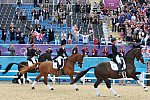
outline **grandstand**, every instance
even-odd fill
[[[90,52],[88,56],[92,57],[92,50],[93,46],[94,38],[98,39],[96,46],[98,50],[98,56],[102,56],[102,50],[106,45],[111,54],[111,46],[110,40],[112,37],[121,38],[118,43],[119,47],[124,45],[125,53],[132,47],[128,43],[138,42],[144,45],[143,41],[148,43],[146,44],[149,45],[150,38],[146,42],[143,38],[150,34],[150,25],[149,27],[150,19],[149,21],[150,15],[150,7],[147,2],[146,4],[135,2],[125,2],[129,0],[115,0],[121,2],[115,9],[108,8],[104,6],[107,0],[98,0],[95,3],[95,0],[79,0],[80,10],[78,13],[76,10],[77,4],[76,4],[78,0],[71,0],[71,6],[68,12],[66,10],[68,6],[66,3],[67,0],[62,0],[63,7],[65,14],[61,26],[59,22],[59,17],[60,11],[57,11],[58,5],[59,0],[49,0],[48,6],[44,1],[42,3],[38,3],[38,6],[35,7],[35,5],[32,1],[34,0],[23,0],[23,3],[21,5],[17,5],[15,0],[0,0],[0,23],[1,27],[6,26],[6,42],[0,39],[0,48],[2,56],[9,56],[8,48],[10,44],[13,44],[16,49],[16,57],[9,59],[9,62],[13,61],[18,61],[17,56],[25,56],[23,58],[25,61],[26,57],[26,48],[30,46],[30,38],[32,37],[31,30],[25,27],[33,26],[33,30],[37,28],[34,20],[32,20],[33,16],[32,12],[34,8],[38,13],[42,6],[44,9],[48,9],[49,13],[48,18],[42,21],[38,22],[41,27],[39,32],[41,35],[44,26],[47,31],[46,34],[42,34],[43,35],[40,40],[37,40],[37,37],[34,37],[36,47],[41,49],[42,53],[47,49],[50,44],[54,51],[51,56],[55,56],[56,54],[55,50],[59,48],[60,45],[55,45],[55,37],[49,44],[47,41],[50,27],[52,24],[52,28],[54,31],[54,36],[57,31],[61,37],[63,30],[67,35],[70,31],[73,36],[72,40],[73,40],[72,44],[66,45],[67,53],[71,56],[71,51],[74,46],[75,45],[79,46],[80,53],[82,53],[81,50],[84,46],[83,42],[83,38],[81,35],[79,38],[79,43],[75,38],[75,33],[72,27],[76,24],[79,30],[79,34],[84,35],[85,31],[88,34],[92,33],[87,44]],[[20,40],[16,40],[16,32],[15,34],[15,38],[12,42],[10,39],[11,34],[10,31],[10,26],[13,22],[16,31],[19,27],[23,35],[24,43],[20,43]],[[133,13],[135,13],[136,7],[135,5],[139,5],[140,10],[137,14],[142,17],[141,19],[136,16],[137,19],[134,19]],[[25,20],[18,22],[17,16],[18,12],[24,13],[25,17]],[[147,71],[144,67],[145,65],[140,66],[137,62],[136,64],[139,68],[138,71]],[[57,14],[56,22],[53,21],[54,16],[52,14],[55,9]],[[142,28],[144,35],[139,39],[139,32]],[[84,66],[88,67],[92,66],[87,60]],[[104,61],[105,58],[100,58],[100,62]],[[2,32],[0,29],[0,38],[2,37]],[[91,61],[92,58],[85,58]],[[131,10],[126,11],[126,7]],[[118,18],[122,18],[128,17],[122,20]],[[117,22],[113,23],[113,20],[117,20]],[[0,59],[4,60],[4,57],[0,57]],[[116,4],[108,3],[113,6]],[[66,37],[66,41],[70,38]],[[98,58],[94,58],[96,62]],[[1,65],[5,66],[6,63]],[[123,35],[121,33],[123,29]],[[144,15],[148,18],[143,17]],[[100,3],[99,1],[104,1]],[[131,8],[133,4],[133,9]],[[142,22],[142,18],[144,19]],[[104,40],[102,39],[104,36]],[[22,59],[20,59],[19,63]],[[77,69],[79,71],[81,70]],[[85,20],[84,18],[85,15]]]

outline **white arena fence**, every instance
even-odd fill
[[[49,73],[48,78],[49,79],[51,79],[53,84],[57,83],[56,82],[56,79],[62,79],[67,80],[71,78],[68,76],[63,76],[55,77],[55,75],[51,76],[50,75]],[[143,83],[149,80],[150,82],[150,78],[146,78],[146,75],[150,75],[150,73],[141,72],[143,73],[140,75],[139,76],[140,81],[144,82]],[[81,78],[81,82],[82,80],[83,84],[86,84],[86,80],[96,80],[96,77],[95,76],[91,77],[89,77],[85,75]],[[116,81],[121,80],[135,80],[131,78],[125,78],[115,79],[111,79],[110,77],[110,80],[112,80],[112,84],[115,85]],[[7,75],[0,75],[0,78],[7,78],[5,79],[10,78],[17,78],[17,76]],[[19,71],[17,70],[11,70],[7,73],[16,73]],[[32,74],[26,78],[28,78],[29,79],[31,78],[34,79],[36,78],[35,74],[33,77]],[[87,72],[87,74],[94,74],[94,72],[90,71],[92,72]],[[22,79],[23,77],[23,84],[25,84],[25,79],[23,75]],[[0,70],[0,73],[4,72],[4,70]],[[76,72],[78,72],[77,70]],[[42,78],[44,78],[43,76]]]

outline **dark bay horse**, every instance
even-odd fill
[[[17,66],[18,68],[19,73],[21,70],[24,70],[28,68],[28,62],[21,62],[19,63],[11,63],[6,66],[8,67],[6,67],[4,72],[2,73],[5,74],[11,69],[11,67],[15,64],[19,66]],[[45,53],[43,53],[43,54],[39,56],[38,61],[38,62],[51,61],[52,61],[51,54],[47,52]],[[28,72],[30,73],[35,73],[38,71],[34,69],[33,69]],[[22,76],[22,74],[18,74],[18,78],[16,79],[20,79]],[[25,79],[26,78],[28,79],[27,80],[31,82],[30,78],[29,80],[27,77],[27,72],[25,75]],[[21,83],[20,82],[20,84],[21,84]]]
[[[70,75],[69,76],[72,82],[73,80],[73,75],[77,75],[79,73],[75,72],[74,71],[74,66],[77,61],[78,63],[78,65],[81,69],[82,67],[82,65],[84,56],[80,54],[74,54],[72,55],[65,60],[64,66],[57,74],[57,69],[54,69],[53,66],[53,62],[49,61],[44,62],[40,63],[39,68],[40,73],[36,78],[32,85],[32,89],[35,89],[35,87],[34,87],[37,81],[43,76],[44,76],[44,80],[45,86],[46,84],[49,90],[53,90],[53,89],[48,83],[48,74],[52,74],[56,76],[60,76],[64,74],[63,73],[66,75]],[[23,74],[33,69],[35,69],[33,68],[37,66],[33,66],[31,67],[30,67],[26,69],[21,71],[21,74]],[[79,90],[76,85],[77,84],[72,85],[75,87],[76,91],[78,91]]]
[[[82,71],[78,74],[73,82],[70,83],[73,84],[79,80],[77,79],[79,79],[87,73],[90,69],[94,68],[94,74],[97,79],[96,83],[94,85],[95,91],[97,96],[101,96],[101,95],[98,90],[98,88],[97,88],[100,83],[104,80],[104,82],[105,82],[108,89],[110,89],[111,92],[117,97],[119,97],[119,94],[113,90],[113,88],[111,86],[111,81],[110,83],[109,78],[115,79],[122,78],[124,78],[120,75],[119,75],[118,71],[116,71],[112,70],[110,63],[111,62],[103,62],[94,67],[91,67],[84,71]],[[136,59],[144,64],[144,60],[141,53],[141,50],[137,48],[132,48],[134,49],[129,50],[125,56],[124,58],[126,65],[126,70],[125,68],[127,78],[132,78],[138,82],[144,89],[145,91],[149,91],[148,90],[145,86],[144,83],[141,82],[136,75],[139,73],[136,72],[136,68],[134,64],[134,60],[136,57]]]

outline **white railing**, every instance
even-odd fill
[[[70,79],[70,77],[69,76],[65,76],[55,77],[55,75],[51,76],[50,75],[49,73],[48,78],[52,80],[53,84],[57,83],[56,82],[56,79]],[[148,73],[142,72],[142,73],[139,77],[140,80],[144,82],[143,83],[148,80],[150,80],[150,78],[146,78],[146,75],[150,75],[150,73]],[[81,80],[83,83],[84,85],[86,82],[86,80],[96,80],[96,77],[95,76],[91,77],[87,77],[85,74],[81,79]],[[135,80],[131,78],[125,78],[115,79],[111,79],[110,77],[110,80],[112,80],[112,84],[115,85],[117,79],[118,80]],[[0,75],[0,78],[18,78],[18,76],[6,75]],[[10,70],[9,73],[16,73],[19,71],[17,70]],[[36,76],[33,76],[31,75],[26,78],[29,78],[27,79],[34,78],[35,80]],[[24,76],[22,77],[24,81],[23,80],[23,84],[25,84],[25,80]],[[87,74],[94,74],[94,72],[87,72]],[[6,70],[0,70],[0,73],[4,72]],[[40,77],[43,78],[45,77]]]

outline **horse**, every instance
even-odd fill
[[[122,75],[119,75],[118,71],[116,71],[112,70],[110,62],[103,62],[94,67],[90,67],[86,70],[85,71],[81,71],[76,77],[70,84],[74,84],[75,83],[82,77],[91,69],[94,69],[94,74],[97,79],[94,85],[94,88],[97,96],[103,96],[99,93],[98,89],[98,85],[104,80],[104,81],[106,84],[107,88],[111,91],[114,96],[119,97],[120,95],[111,87],[111,83],[109,79],[109,78],[114,79],[124,78],[123,77]],[[136,68],[134,64],[134,60],[135,58],[142,63],[145,64],[144,61],[143,56],[142,58],[141,50],[137,48],[132,48],[134,49],[129,50],[124,57],[125,62],[126,66],[126,69],[125,70],[127,78],[132,78],[138,82],[144,89],[145,91],[149,91],[148,90],[143,83],[143,82],[140,81],[136,75],[139,74],[140,74],[140,72],[136,72]]]
[[[28,62],[21,62],[19,63],[11,63],[6,66],[8,67],[6,67],[4,72],[2,73],[5,74],[11,69],[11,68],[14,64],[18,65],[18,70],[20,73],[20,71],[28,68]],[[48,61],[52,61],[51,54],[47,52],[45,53],[43,53],[43,54],[39,56],[38,61],[41,62]],[[30,73],[35,73],[38,71],[34,69],[33,69],[28,72]],[[19,79],[22,77],[22,74],[19,73],[18,76],[17,80],[18,79]],[[25,75],[25,79],[26,78],[28,79],[27,80],[31,82],[30,78],[29,80],[27,77],[27,72]],[[19,81],[19,82],[21,85],[20,80]]]
[[[82,55],[78,53],[77,54],[73,54],[67,58],[64,62],[64,67],[62,69],[61,68],[57,74],[57,69],[54,69],[53,66],[53,62],[49,61],[43,62],[40,63],[39,67],[39,71],[40,73],[36,78],[32,85],[32,89],[35,89],[35,85],[38,80],[43,76],[44,76],[44,82],[46,86],[47,84],[47,86],[49,90],[53,90],[55,89],[51,87],[48,83],[48,74],[52,74],[56,76],[56,77],[58,76],[65,75],[69,75],[69,76],[72,82],[73,80],[73,75],[77,75],[78,73],[79,72],[74,72],[74,66],[77,61],[78,63],[78,65],[81,69],[82,67],[84,55]],[[27,69],[21,71],[20,73],[23,74],[35,68],[37,66],[34,66],[30,67]],[[74,87],[77,92],[79,90],[77,86],[75,85],[77,84],[73,84]]]

